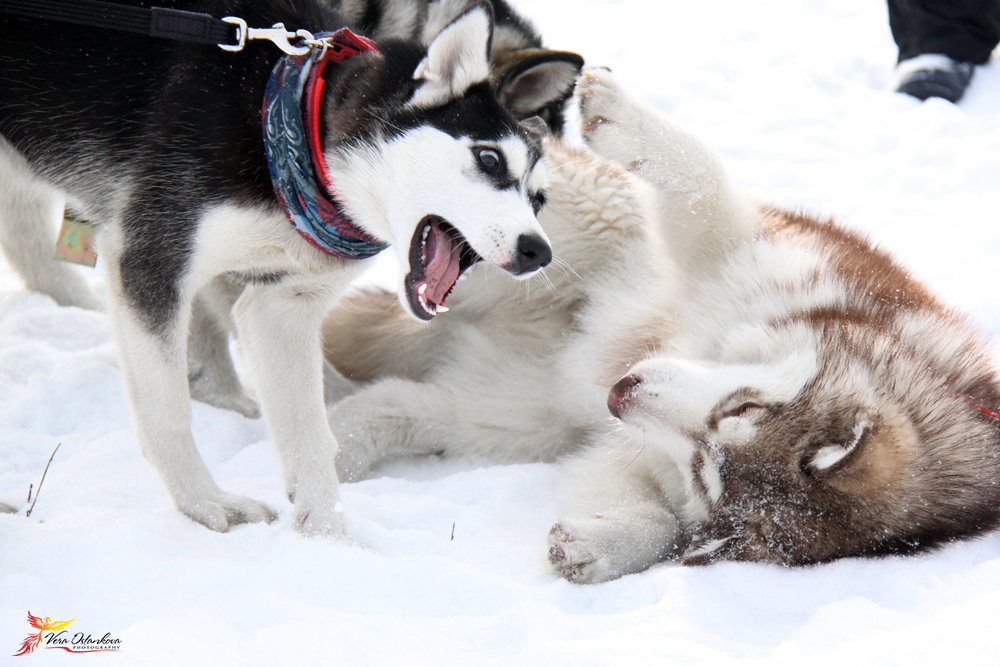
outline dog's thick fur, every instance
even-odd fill
[[[239,54],[123,33],[22,19],[0,14],[0,233],[7,258],[29,283],[51,294],[67,291],[63,303],[80,303],[76,289],[49,258],[53,246],[43,224],[64,200],[100,225],[98,248],[106,273],[123,374],[141,448],[159,472],[180,511],[217,531],[243,521],[272,520],[274,511],[258,502],[218,489],[191,439],[185,344],[195,295],[222,282],[239,297],[233,311],[249,373],[255,379],[264,415],[283,462],[287,488],[295,503],[295,525],[306,533],[342,535],[343,520],[334,461],[338,446],[328,426],[323,398],[319,330],[324,313],[366,262],[340,259],[316,250],[293,229],[276,203],[261,139],[260,112],[266,80],[280,53],[271,43],[252,43]],[[427,47],[415,42],[384,40],[377,51],[355,56],[325,70],[322,149],[344,211],[368,233],[393,245],[407,276],[401,300],[414,316],[428,320],[443,302],[444,285],[437,281],[433,303],[418,297],[415,280],[429,272],[431,249],[421,230],[466,258],[469,252],[523,277],[545,264],[551,251],[533,213],[546,179],[534,140],[498,102],[490,80],[491,7],[480,2],[446,25]],[[217,16],[241,16],[252,26],[284,25],[316,31],[339,28],[345,21],[320,0],[209,0],[201,2],[156,2]]]
[[[1000,407],[1000,383],[989,351],[963,319],[942,305],[904,269],[860,236],[833,223],[751,204],[730,183],[720,163],[701,143],[624,95],[606,72],[590,71],[578,88],[587,143],[610,161],[550,143],[547,153],[552,181],[540,219],[560,250],[558,262],[545,271],[551,288],[535,283],[513,292],[492,277],[470,274],[455,295],[458,316],[421,330],[368,308],[369,300],[350,298],[327,323],[327,356],[351,376],[375,382],[335,407],[330,418],[345,442],[338,464],[346,475],[359,475],[385,455],[442,451],[485,455],[499,461],[547,460],[589,446],[566,460],[567,492],[562,515],[547,539],[553,570],[574,582],[596,582],[639,571],[671,556],[692,564],[727,558],[803,565],[841,557],[909,552],[993,528],[1000,522],[1000,423],[975,406]],[[354,316],[383,336],[369,338],[348,356],[342,327]]]

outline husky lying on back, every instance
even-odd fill
[[[338,445],[328,426],[323,398],[319,330],[327,309],[372,254],[392,243],[401,262],[400,304],[417,320],[433,319],[459,275],[479,258],[524,277],[548,263],[552,253],[534,215],[546,177],[535,141],[499,103],[489,82],[490,7],[480,2],[448,24],[428,46],[389,39],[377,46],[344,32],[329,37],[328,49],[316,42],[302,54],[283,56],[270,44],[250,44],[240,53],[98,29],[80,30],[67,24],[17,18],[0,12],[0,227],[12,264],[27,271],[48,253],[41,223],[64,197],[90,220],[103,220],[97,243],[107,278],[124,379],[142,451],[156,468],[181,512],[213,529],[222,531],[239,522],[270,520],[275,512],[262,504],[218,489],[191,437],[185,348],[193,298],[220,275],[243,290],[233,312],[269,429],[282,458],[288,492],[295,500],[295,525],[307,533],[340,535],[344,527],[334,462]],[[338,28],[345,22],[320,0],[161,2],[219,18],[238,15],[254,28],[282,22],[292,30]],[[38,45],[39,32],[59,50]]]
[[[345,440],[338,466],[355,476],[386,454],[439,451],[483,454],[500,461],[547,460],[590,443],[589,449],[567,459],[568,495],[561,518],[549,534],[549,559],[556,572],[575,582],[598,582],[640,570],[669,557],[693,564],[728,558],[802,565],[841,557],[909,552],[993,528],[1000,522],[1000,420],[1000,384],[989,351],[960,317],[943,306],[888,256],[845,228],[798,214],[754,207],[732,186],[716,158],[694,139],[621,93],[608,73],[587,73],[577,88],[589,146],[618,164],[549,144],[550,188],[539,218],[560,250],[560,261],[545,272],[553,289],[517,294],[472,273],[454,296],[462,316],[407,335],[398,318],[378,317],[352,297],[326,326],[339,334],[351,316],[392,335],[369,339],[367,354],[345,355],[346,340],[328,340],[328,355],[348,373],[364,379],[388,375],[335,407],[330,418]],[[621,429],[607,428],[607,409],[621,421]]]

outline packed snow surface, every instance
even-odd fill
[[[263,422],[194,403],[192,430],[220,487],[267,501],[282,512],[278,522],[214,533],[180,515],[134,441],[107,315],[57,306],[47,297],[29,291],[0,263],[0,501],[21,509],[18,514],[0,514],[0,655],[11,656],[31,631],[26,614],[72,621],[69,631],[121,639],[120,653],[82,658],[51,650],[0,659],[2,664],[239,665],[604,665],[995,664],[1000,650],[1000,536],[994,534],[920,556],[838,562],[804,569],[733,563],[690,569],[667,563],[611,583],[581,587],[551,576],[546,566],[544,537],[555,516],[556,465],[497,466],[488,462],[416,460],[385,466],[374,479],[342,486],[348,528],[357,545],[303,537],[294,532],[277,459]],[[936,99],[923,103],[892,92],[895,54],[883,3],[869,0],[799,0],[662,3],[649,0],[518,0],[515,4],[536,23],[548,45],[581,52],[590,63],[610,66],[627,88],[705,139],[720,152],[734,176],[757,199],[837,217],[896,253],[945,300],[968,313],[1000,355],[1000,68],[979,67],[966,98],[957,106]],[[57,443],[61,443],[30,518],[24,504]]]

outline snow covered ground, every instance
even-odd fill
[[[194,437],[221,487],[268,501],[283,512],[278,522],[215,534],[181,517],[134,443],[106,315],[58,307],[46,297],[24,291],[18,279],[0,263],[0,501],[21,507],[56,444],[61,443],[32,516],[0,514],[0,656],[11,656],[31,629],[26,613],[73,621],[68,630],[121,639],[120,655],[71,658],[58,650],[0,659],[3,664],[61,664],[78,660],[126,665],[525,664],[531,665],[714,664],[996,664],[1000,650],[1000,534],[917,557],[843,561],[804,570],[732,563],[692,569],[667,564],[605,585],[580,587],[555,578],[546,570],[544,537],[552,519],[557,468],[540,464],[501,466],[453,461],[406,461],[384,468],[381,477],[342,488],[350,533],[369,549],[300,537],[293,531],[275,456],[262,423],[195,403]],[[1000,353],[1000,67],[981,67],[961,106],[933,100],[923,104],[892,93],[894,52],[883,3],[870,0],[707,0],[696,3],[662,3],[651,0],[517,0],[552,46],[577,50],[592,63],[609,65],[632,90],[703,137],[720,151],[738,180],[757,198],[835,216],[864,231],[898,254],[944,298],[969,313]]]

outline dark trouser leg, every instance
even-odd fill
[[[888,0],[889,20],[893,36],[899,48],[899,62],[926,53],[944,54],[954,60],[979,64],[985,63],[1000,40],[1000,0]]]

